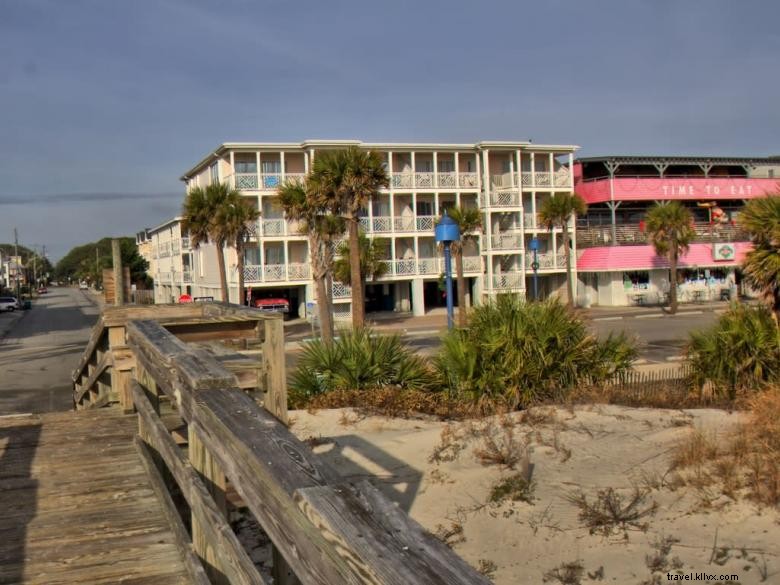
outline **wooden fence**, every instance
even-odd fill
[[[256,314],[263,328],[262,348],[267,396],[264,408],[240,388],[238,379],[214,355],[187,342],[187,336],[202,337],[203,329],[182,327],[184,319],[171,323],[171,316],[158,313],[156,321],[137,308],[143,318],[135,319],[131,310],[125,315],[104,315],[101,331],[97,327],[80,370],[76,392],[88,395],[101,367],[125,359],[132,362],[127,387],[131,407],[137,412],[140,430],[135,444],[165,511],[194,584],[212,583],[251,584],[270,582],[257,569],[226,519],[230,501],[236,493],[273,544],[273,583],[282,585],[385,584],[488,584],[488,580],[405,514],[367,481],[347,482],[327,466],[286,428],[283,328],[281,316],[239,311],[246,318]],[[200,314],[197,326],[226,322],[231,310],[225,307],[211,316]],[[111,326],[122,327],[123,343],[106,347],[100,340],[111,335]],[[185,424],[186,449],[179,444],[169,428]],[[113,374],[98,383],[113,385],[102,394],[122,394],[125,388],[115,389]],[[88,406],[100,404],[100,387],[94,403],[90,397]],[[171,424],[171,413],[181,420]]]

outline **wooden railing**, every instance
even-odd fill
[[[246,509],[272,542],[273,582],[280,585],[385,584],[486,584],[490,582],[409,517],[367,481],[347,482],[287,429],[283,323],[279,315],[262,314],[262,346],[266,391],[263,406],[239,387],[239,379],[221,363],[218,356],[186,341],[188,335],[202,336],[202,329],[179,330],[183,319],[171,324],[169,314],[157,320],[126,315],[122,324],[125,346],[132,367],[127,385],[131,407],[137,411],[139,430],[135,445],[166,513],[193,584],[258,584],[271,582],[253,563],[247,551],[227,521],[232,511]],[[96,328],[82,367],[81,387],[86,389],[98,370],[94,362],[118,348],[100,340],[111,335],[110,324],[121,320],[104,315],[101,326]],[[228,320],[231,311],[226,307],[208,309],[212,316],[201,314],[198,327],[211,323],[243,323]],[[110,397],[117,390],[110,388],[104,390]]]
[[[271,317],[262,311],[218,303],[106,307],[94,327],[86,349],[72,376],[74,388],[74,408],[79,409],[101,407],[117,401],[125,411],[132,410],[132,400],[129,382],[134,364],[133,356],[126,344],[126,325],[130,319],[155,319],[180,339],[208,344],[215,341],[228,341],[248,349],[259,347],[266,335],[265,322]],[[210,348],[227,367],[238,376],[242,388],[264,390],[263,380],[267,367],[260,354],[255,360],[246,355],[226,351],[223,345]]]

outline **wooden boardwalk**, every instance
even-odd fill
[[[123,416],[118,408],[91,411],[67,412],[15,417],[0,417],[0,584],[24,583],[45,585],[112,584],[158,584],[173,585],[190,583],[169,525],[133,444],[138,422],[135,416]]]

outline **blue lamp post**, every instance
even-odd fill
[[[529,245],[530,250],[533,252],[533,260],[531,266],[533,273],[533,281],[534,297],[534,301],[538,301],[538,274],[539,264],[537,254],[539,247],[539,240],[535,237],[530,240]]]
[[[446,209],[442,217],[435,227],[435,241],[442,244],[444,248],[446,291],[447,313],[448,329],[453,329],[453,288],[452,277],[451,254],[451,243],[460,240],[460,233],[458,224],[446,214]]]

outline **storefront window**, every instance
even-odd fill
[[[623,272],[623,278],[624,288],[627,290],[645,290],[649,288],[650,280],[648,271],[633,271],[631,272]]]

